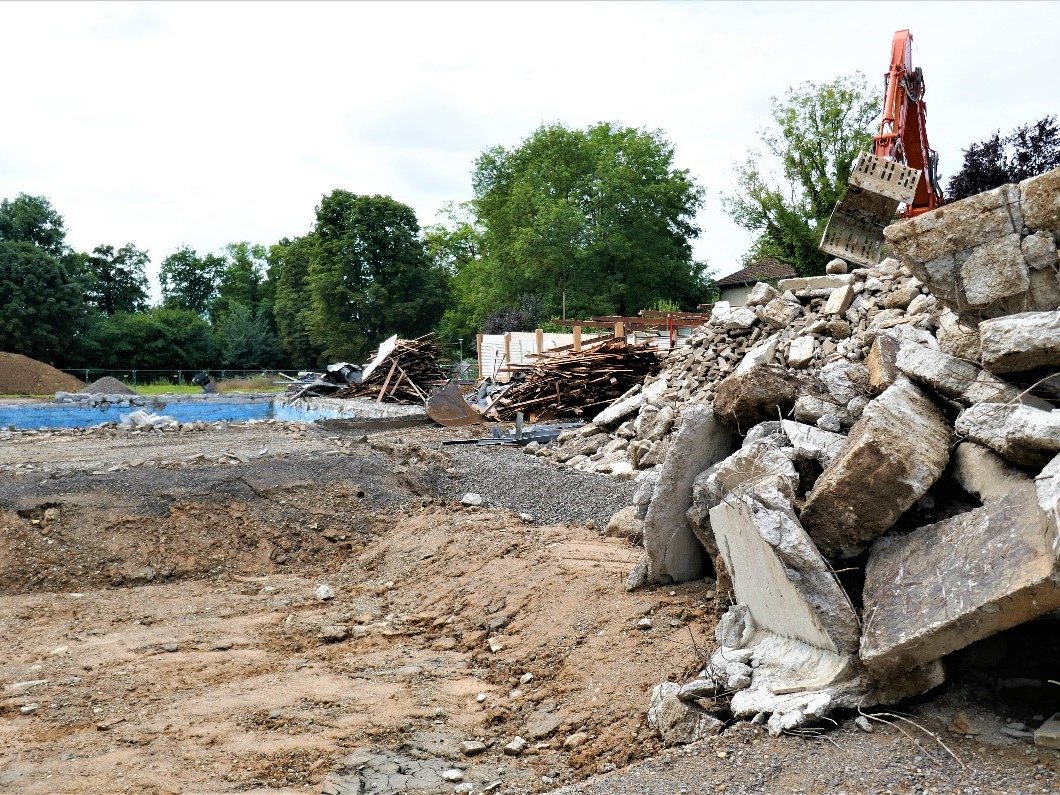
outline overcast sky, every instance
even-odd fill
[[[601,2],[360,2],[0,3],[0,46],[5,74],[0,135],[0,198],[44,194],[65,218],[69,244],[78,249],[130,242],[151,253],[153,275],[162,259],[186,242],[203,254],[240,239],[265,244],[309,231],[320,197],[338,187],[360,194],[385,194],[414,207],[422,225],[434,222],[443,203],[471,198],[470,178],[476,156],[491,145],[516,146],[544,122],[581,128],[602,121],[662,131],[676,149],[676,160],[707,190],[695,252],[721,276],[737,268],[750,236],[727,219],[718,199],[733,186],[732,166],[757,142],[756,131],[768,120],[769,98],[804,80],[820,82],[861,70],[880,90],[894,30],[909,27],[914,33],[914,64],[925,69],[930,143],[940,152],[943,183],[960,166],[962,148],[993,133],[1060,112],[1060,2],[819,3]]]

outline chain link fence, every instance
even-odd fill
[[[249,379],[270,378],[279,382],[290,382],[284,375],[296,379],[300,370],[221,369],[195,369],[191,370],[171,369],[121,369],[99,368],[63,368],[63,372],[70,374],[89,384],[103,377],[109,376],[117,379],[131,386],[157,384],[183,385],[192,383],[192,378],[199,373],[207,373],[213,381],[220,381],[236,379]]]

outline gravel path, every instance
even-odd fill
[[[1060,787],[1060,752],[1035,748],[1022,743],[1009,747],[995,747],[942,732],[942,739],[962,761],[953,760],[930,738],[908,725],[902,727],[920,739],[923,748],[895,727],[882,725],[869,735],[849,724],[816,738],[786,736],[771,738],[760,728],[744,723],[735,725],[718,738],[677,749],[629,767],[554,791],[553,795],[673,795],[677,793],[723,793],[727,795],[891,795],[1033,795],[1057,792]]]

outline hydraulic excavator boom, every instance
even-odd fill
[[[934,209],[944,202],[937,180],[937,154],[929,147],[926,129],[925,83],[921,69],[912,67],[911,51],[912,35],[907,29],[895,33],[892,44],[890,69],[885,77],[884,105],[879,133],[874,137],[873,153],[863,152],[856,161],[849,180],[847,193],[834,210],[822,238],[820,250],[868,267],[877,263],[883,243],[883,228],[891,222],[897,213],[906,218]]]

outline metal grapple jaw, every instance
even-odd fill
[[[912,204],[921,172],[894,160],[879,158],[865,151],[859,157],[848,181],[848,189],[844,197],[835,207],[827,225],[819,249],[865,267],[877,264],[884,241],[883,229],[892,222],[900,203]]]

